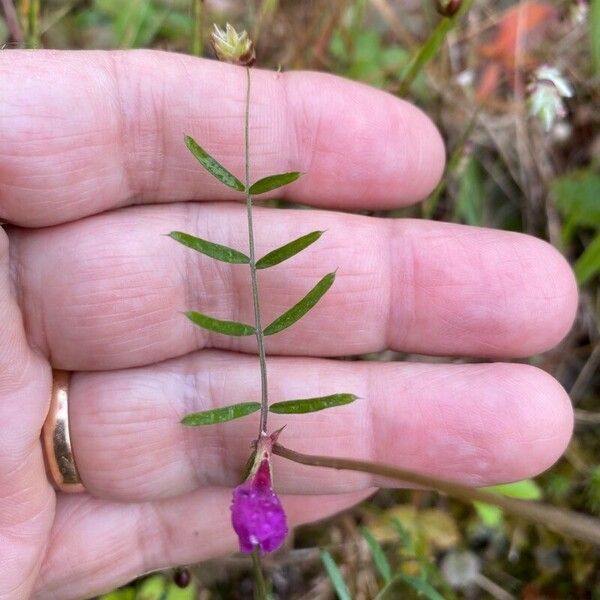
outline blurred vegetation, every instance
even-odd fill
[[[503,486],[502,492],[516,497],[538,499],[600,517],[600,357],[598,276],[600,272],[600,0],[528,2],[476,0],[450,20],[438,15],[433,1],[399,0],[257,0],[251,3],[232,0],[2,0],[5,18],[0,21],[0,41],[9,47],[88,48],[151,47],[207,55],[206,34],[212,22],[244,25],[257,41],[259,65],[274,69],[316,69],[337,73],[404,96],[421,106],[437,123],[446,141],[449,161],[442,183],[422,205],[377,215],[393,217],[422,217],[525,232],[548,240],[571,261],[582,289],[577,324],[559,348],[530,360],[559,379],[571,395],[576,414],[575,436],[566,454],[554,467],[533,481]],[[336,587],[338,598],[447,598],[600,599],[600,561],[595,549],[513,519],[486,505],[467,506],[430,492],[382,490],[368,502],[328,523],[299,529],[288,550],[266,561],[275,597],[301,599],[332,598]],[[153,576],[103,597],[107,600],[143,599],[252,598],[250,562],[233,557],[193,567],[194,583],[183,591],[170,583],[171,573]],[[527,112],[527,93],[534,69],[544,63],[558,68],[574,87],[574,96],[566,101],[566,114],[547,131]],[[422,361],[438,359],[387,352],[373,359]]]

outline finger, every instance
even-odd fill
[[[54,494],[46,479],[39,438],[50,395],[50,372],[44,361],[33,353],[27,344],[20,312],[14,297],[9,277],[8,239],[4,231],[0,230],[0,354],[0,585],[0,598],[28,598],[38,570],[44,546],[53,518]]]
[[[341,456],[386,463],[471,485],[486,485],[529,477],[550,466],[563,452],[572,431],[572,409],[567,395],[559,384],[543,371],[521,364],[441,365],[369,362],[345,362],[316,359],[273,358],[269,360],[270,402],[343,392],[354,393],[362,399],[326,412],[301,415],[270,415],[270,430],[286,425],[281,443],[295,450],[324,455]],[[192,412],[260,398],[258,367],[255,357],[226,353],[202,352],[151,367],[108,373],[76,373],[71,388],[72,436],[82,480],[91,494],[116,500],[141,501],[184,493],[204,485],[233,486],[239,479],[257,429],[257,415],[212,427],[192,428],[179,424],[182,417]],[[276,459],[276,485],[283,493],[343,493],[376,486],[382,482],[367,475],[310,468]]]
[[[175,54],[152,51],[122,52],[10,52],[0,55],[0,75],[14,83],[2,104],[0,144],[3,168],[0,172],[0,217],[21,225],[38,226],[64,222],[126,204],[204,199],[232,199],[240,197],[204,172],[183,144],[183,135],[188,133],[237,176],[244,172],[243,115],[246,78],[242,68]],[[417,108],[384,92],[326,74],[312,73],[277,73],[253,70],[251,117],[251,163],[253,180],[281,171],[300,170],[306,175],[283,193],[287,199],[316,205],[352,208],[386,208],[421,200],[435,185],[443,170],[444,151],[440,136],[430,120]]]
[[[430,354],[459,354],[522,357],[554,346],[570,328],[578,302],[575,282],[568,264],[548,243],[520,234],[425,221],[377,219],[323,212],[263,210],[256,211],[257,238],[261,254],[311,230],[328,229],[320,242],[283,265],[259,272],[263,322],[268,323],[298,301],[326,273],[338,269],[334,287],[305,318],[286,331],[266,339],[269,353],[323,355],[357,354],[386,348]],[[192,309],[220,318],[254,323],[248,268],[244,265],[227,265],[202,256],[161,234],[178,229],[244,250],[247,244],[244,208],[233,205],[177,205],[119,211],[52,228],[14,231],[15,265],[32,343],[44,350],[55,366],[72,370],[119,368],[151,363],[207,346],[255,352],[255,338],[234,338],[208,333],[192,325],[180,312]]]
[[[127,582],[143,573],[182,564],[188,564],[220,556],[236,549],[237,543],[230,521],[231,490],[207,489],[178,498],[154,503],[124,505],[99,501],[88,496],[60,498],[49,550],[41,572],[34,598],[68,600],[94,596]],[[364,499],[370,491],[336,496],[311,497],[283,496],[282,501],[290,526],[321,519],[336,513]]]

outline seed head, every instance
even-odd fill
[[[254,46],[246,31],[239,33],[228,22],[224,31],[219,26],[215,24],[211,37],[212,44],[216,55],[219,60],[243,66],[252,66],[256,61]]]

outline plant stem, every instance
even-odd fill
[[[247,80],[245,110],[245,188],[247,212],[248,229],[251,279],[255,321],[256,335],[260,366],[261,388],[261,408],[259,437],[266,435],[268,412],[268,396],[266,362],[263,330],[261,324],[260,310],[257,275],[253,223],[252,197],[250,193],[249,137],[250,86],[250,68],[246,67]]]
[[[192,0],[193,4],[193,28],[191,50],[192,55],[199,56],[202,54],[203,46],[203,35],[204,13],[204,0]]]
[[[274,443],[272,453],[300,464],[369,473],[422,487],[437,489],[440,492],[467,502],[477,501],[497,506],[507,512],[535,523],[548,527],[568,536],[600,546],[600,524],[598,520],[583,514],[554,507],[539,502],[525,501],[484,490],[470,487],[422,474],[382,464],[351,459],[303,454]]]
[[[407,94],[413,82],[429,61],[433,59],[437,54],[448,33],[452,30],[461,18],[469,9],[474,0],[464,0],[464,1],[457,13],[451,17],[443,17],[429,37],[413,57],[401,82],[399,91],[399,95],[403,96]]]
[[[260,557],[258,549],[256,549],[251,553],[253,569],[253,573],[256,587],[254,596],[256,600],[267,600],[268,596],[266,583],[263,575]]]
[[[40,28],[40,18],[41,0],[29,0],[27,18],[27,47],[33,49],[41,47]]]

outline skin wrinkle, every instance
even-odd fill
[[[117,118],[114,138],[116,142],[117,150],[117,156],[121,156],[121,179],[124,184],[125,196],[127,198],[136,196],[136,173],[137,169],[133,168],[130,162],[132,154],[128,150],[128,144],[130,140],[126,108],[122,91],[121,77],[122,78],[120,65],[115,54],[108,54],[106,67],[108,76],[113,84],[112,94],[109,96],[116,108],[114,112]]]
[[[86,582],[88,593],[93,592],[94,579],[116,579],[120,577],[126,577],[121,583],[131,578],[132,574],[140,571],[139,561],[140,553],[131,546],[135,531],[130,525],[132,520],[131,515],[140,510],[134,505],[124,505],[119,507],[128,526],[107,532],[106,525],[98,523],[96,530],[99,539],[95,541],[106,546],[107,550],[91,558],[89,549],[79,550],[81,539],[74,539],[72,532],[83,525],[83,535],[90,535],[85,527],[86,521],[99,520],[99,513],[107,513],[112,507],[105,507],[98,501],[88,496],[62,498],[61,508],[74,503],[74,510],[69,519],[69,526],[63,544],[57,544],[52,536],[52,548],[62,548],[59,561],[54,556],[56,550],[47,558],[43,566],[39,583],[44,582],[43,594],[34,594],[34,598],[54,598],[58,600],[81,598],[82,580]],[[58,517],[60,522],[67,521],[60,509]]]
[[[301,179],[310,177],[317,157],[317,143],[322,123],[322,109],[323,105],[319,105],[317,113],[309,113],[308,108],[308,103],[303,101],[298,104],[295,100],[298,96],[289,93],[289,84],[293,80],[289,77],[284,77],[279,79],[285,106],[286,122],[293,125],[290,129],[296,135],[288,137],[288,148],[292,149],[291,155],[297,163],[293,165],[288,161],[289,170],[299,170],[304,173]]]
[[[393,270],[390,274],[390,293],[391,297],[390,304],[389,320],[387,328],[388,334],[384,337],[386,348],[405,347],[417,322],[417,302],[416,267],[418,263],[416,246],[414,240],[406,230],[402,221],[390,220],[388,225],[392,230],[390,235],[391,259]],[[394,318],[396,308],[402,301],[406,302],[404,315]],[[394,331],[393,325],[396,321],[403,324]],[[395,273],[400,273],[400,281],[396,281]],[[399,287],[400,282],[403,284],[401,292]]]
[[[460,479],[465,473],[480,476],[479,482],[496,483],[498,479],[525,476],[556,457],[566,439],[564,425],[570,409],[561,386],[546,383],[547,375],[524,365],[401,365],[363,364],[328,361],[271,358],[271,401],[331,393],[338,390],[355,392],[364,399],[340,409],[339,419],[325,423],[321,414],[293,418],[283,415],[271,415],[271,430],[287,424],[286,443],[298,450],[338,454],[340,449],[363,458],[403,464]],[[236,355],[236,370],[232,373],[225,354],[205,351],[152,368],[157,377],[151,379],[147,394],[139,392],[136,381],[148,381],[142,369],[127,372],[134,387],[125,393],[140,430],[146,431],[140,445],[129,440],[140,438],[132,425],[129,437],[103,436],[96,417],[90,420],[89,403],[104,410],[103,428],[114,431],[124,414],[111,412],[111,405],[123,402],[110,384],[111,374],[96,374],[93,387],[73,388],[73,420],[74,442],[80,448],[82,473],[92,469],[85,456],[106,456],[108,469],[99,480],[96,465],[94,487],[106,497],[136,499],[120,485],[119,463],[136,482],[140,471],[147,472],[148,461],[165,465],[147,479],[147,489],[136,491],[138,498],[160,497],[208,485],[230,485],[238,483],[239,470],[250,452],[246,442],[255,434],[255,420],[249,418],[219,426],[213,431],[185,429],[176,424],[184,414],[231,402],[251,400],[256,394],[255,357]],[[313,484],[323,491],[347,491],[366,484],[363,476],[323,472],[317,477],[326,487]],[[296,466],[284,465],[276,477],[283,491],[299,491]],[[513,436],[511,422],[516,418],[531,424],[527,437]],[[541,422],[533,417],[540,406],[552,407]],[[142,464],[129,454],[132,448],[149,456]],[[559,435],[545,447],[536,437]],[[522,465],[513,459],[516,451],[529,457]],[[147,406],[148,416],[135,410],[136,405]],[[481,389],[499,390],[481,398]],[[173,469],[174,465],[190,465],[190,469]],[[296,378],[291,364],[304,375]],[[88,436],[88,429],[99,433],[98,437]],[[168,395],[168,406],[159,400]],[[523,398],[530,398],[526,405],[519,404]],[[483,426],[490,430],[482,439]],[[87,404],[80,404],[84,391]]]
[[[554,261],[558,269],[556,278],[565,290],[563,299],[548,305],[527,286],[538,286],[537,277],[529,277],[519,298],[534,298],[518,303],[509,277],[505,277],[503,259],[494,258],[469,267],[467,246],[441,246],[433,257],[423,246],[421,235],[436,228],[463,231],[466,237],[479,231],[466,227],[405,222],[399,227],[374,218],[344,216],[340,224],[310,251],[293,259],[287,269],[266,270],[259,275],[266,322],[273,319],[303,296],[325,272],[339,266],[339,277],[330,294],[319,303],[319,310],[269,343],[270,353],[341,353],[357,354],[386,347],[419,353],[519,355],[548,346],[563,333],[574,314],[576,296],[572,278],[558,255],[546,253],[546,245],[518,239],[530,247],[531,270],[538,261]],[[196,234],[243,249],[244,236],[236,225],[244,210],[235,205],[185,205],[171,207],[131,208],[95,217],[75,225],[60,226],[34,232],[19,230],[16,260],[21,262],[26,315],[38,313],[42,301],[46,332],[37,325],[31,336],[38,346],[51,345],[54,363],[67,368],[105,368],[141,364],[174,356],[208,345],[254,353],[253,339],[206,335],[177,313],[190,308],[221,318],[245,321],[249,298],[238,293],[248,273],[241,265],[216,264],[160,235],[171,229],[184,229],[194,217],[198,223]],[[282,238],[314,229],[315,213],[283,211],[277,236]],[[276,214],[267,209],[257,211],[259,252],[270,250],[280,239],[268,243],[263,231],[274,230]],[[475,268],[480,272],[482,284],[452,287]],[[348,231],[377,243],[357,246],[345,236]],[[112,243],[123,231],[129,231],[125,251]],[[367,323],[382,323],[367,335],[347,335],[365,330]],[[319,213],[325,229],[335,217],[329,213]],[[391,254],[393,274],[388,271],[380,257]],[[385,302],[391,293],[390,321],[385,324]],[[337,318],[339,302],[350,320],[345,323]],[[506,249],[513,237],[495,234]],[[65,250],[80,242],[80,252],[75,256]],[[322,331],[315,344],[308,344],[308,335]],[[143,243],[153,235],[157,242],[148,250]],[[88,232],[94,227],[99,233],[91,238]],[[532,311],[540,320],[530,324]],[[38,275],[51,278],[46,286]],[[132,328],[138,329],[138,336],[131,338]],[[508,306],[497,305],[503,296]]]
[[[206,475],[207,456],[217,455],[217,470],[225,471],[224,445],[221,434],[215,426],[211,431],[202,431],[189,427],[182,427],[183,442],[183,448],[186,461],[198,488],[207,484]],[[179,414],[176,423],[187,414],[201,410],[208,410],[216,407],[213,389],[214,381],[211,368],[198,369],[193,366],[192,354],[184,359],[186,368],[185,386],[188,391],[184,392],[185,402],[185,413]],[[211,452],[207,452],[209,438],[217,440],[214,446],[210,448]],[[203,448],[198,442],[198,437],[202,438],[206,445],[202,444]]]

